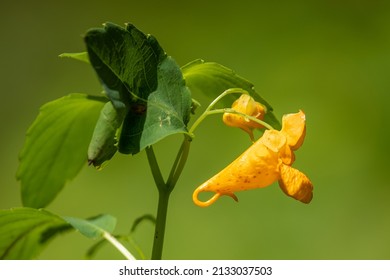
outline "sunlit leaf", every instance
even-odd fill
[[[50,240],[57,234],[66,230],[72,229],[70,225],[61,218],[44,210],[40,210],[29,208],[17,208],[9,210],[0,210],[0,259],[31,259],[36,257]]]
[[[96,217],[87,220],[73,217],[62,217],[70,224],[82,234],[89,238],[98,238],[103,236],[104,232],[112,233],[115,228],[116,224],[116,218],[110,215],[100,215]]]
[[[50,203],[61,190],[67,181],[73,179],[84,165],[87,163],[87,150],[99,113],[107,99],[100,97],[94,97],[83,94],[71,94],[43,105],[38,116],[27,132],[25,144],[19,156],[20,164],[17,173],[17,177],[21,182],[21,189],[23,205],[36,208],[44,207]]]
[[[272,108],[269,103],[265,100],[256,92],[252,83],[240,76],[230,69],[217,63],[211,62],[205,62],[202,60],[195,60],[183,66],[181,69],[187,85],[193,94],[202,94],[210,98],[210,102],[227,89],[232,88],[241,88],[247,91],[254,99],[267,107],[267,113],[264,120],[276,129],[280,129],[280,124],[272,112]],[[221,106],[226,108],[230,107],[232,104],[239,96],[235,95],[228,95],[220,101]]]

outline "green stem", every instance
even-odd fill
[[[210,104],[203,113],[193,124],[189,130],[189,134],[193,139],[194,135],[193,132],[206,117],[213,114],[228,113],[237,114],[249,119],[262,125],[268,129],[273,130],[273,127],[267,123],[254,117],[245,114],[234,110],[230,108],[218,109],[216,109],[212,110],[216,103],[220,101],[223,97],[229,94],[236,93],[246,93],[248,92],[244,90],[239,88],[233,88],[226,90],[221,94],[214,100]]]
[[[165,183],[161,172],[152,146],[146,148],[146,150],[147,156],[150,168],[156,185],[159,190],[165,188]]]
[[[169,197],[169,192],[167,188],[162,175],[152,146],[146,148],[147,157],[152,173],[155,183],[158,189],[159,196],[157,213],[153,246],[151,259],[156,260],[161,259],[163,247],[165,231],[166,219]]]
[[[166,191],[160,191],[159,189],[159,196],[157,213],[155,229],[153,246],[151,259],[154,260],[161,260],[162,256],[163,248],[165,233],[166,220],[167,216],[168,205],[170,193]]]
[[[202,114],[193,124],[189,130],[189,134],[192,138],[194,137],[193,133],[194,131],[197,127],[209,114],[211,110],[216,104],[218,102],[224,97],[229,94],[236,93],[246,93],[248,92],[240,88],[231,88],[226,90],[217,97],[217,98],[213,100]]]
[[[189,132],[190,135],[194,135],[193,134],[195,130],[198,126],[207,116],[215,114],[219,114],[228,113],[237,114],[242,116],[262,125],[268,129],[271,130],[275,129],[272,126],[265,122],[256,118],[237,111],[233,109],[227,108],[223,108],[225,109],[216,109],[207,111],[207,110],[196,120],[190,129]]]
[[[167,181],[167,185],[170,186],[173,178],[174,177],[178,166],[181,158],[182,158],[182,154],[184,149],[185,142],[184,140],[177,154],[174,162],[170,171],[170,173]]]
[[[172,167],[169,177],[167,181],[167,185],[170,190],[172,190],[175,186],[183,170],[188,157],[190,145],[192,138],[185,134],[183,142]]]
[[[155,229],[154,239],[151,258],[154,260],[161,260],[162,255],[165,233],[167,215],[169,198],[170,194],[175,186],[182,171],[186,162],[188,156],[190,143],[190,139],[187,135],[184,139],[180,149],[179,150],[173,165],[167,182],[165,183],[162,175],[155,155],[152,147],[148,147],[146,150],[149,163],[158,191],[159,196]]]
[[[217,102],[218,102],[224,97],[229,94],[235,93],[248,94],[248,92],[247,91],[240,88],[231,88],[226,90],[210,103],[210,104],[206,109],[206,111],[210,111],[212,107],[214,107]]]

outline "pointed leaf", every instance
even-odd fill
[[[267,113],[264,120],[276,129],[280,129],[280,124],[272,112],[272,108],[269,103],[264,100],[254,89],[253,84],[236,74],[233,70],[214,62],[205,62],[202,60],[195,60],[183,66],[181,69],[187,85],[193,93],[199,93],[209,97],[212,101],[223,92],[230,88],[241,88],[249,92],[255,100],[261,103],[267,107]],[[232,103],[239,97],[234,95],[228,95],[221,100],[221,104],[226,108],[230,107]]]
[[[37,208],[44,207],[50,203],[61,190],[67,181],[74,178],[82,167],[87,163],[87,151],[94,127],[98,118],[99,113],[107,99],[99,97],[94,97],[83,94],[71,94],[43,105],[38,116],[27,132],[26,140],[23,148],[20,154],[20,164],[17,173],[17,179],[21,181],[22,202],[26,206]]]
[[[50,240],[58,233],[71,229],[68,223],[59,217],[44,210],[40,210],[29,208],[16,208],[9,210],[0,210],[0,259],[31,259],[36,257]]]
[[[96,217],[87,220],[78,218],[70,217],[62,217],[70,224],[82,234],[89,238],[98,238],[103,236],[104,232],[112,233],[115,228],[116,224],[116,218],[110,215],[104,214],[106,215],[100,215]]]

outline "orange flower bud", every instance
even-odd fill
[[[263,121],[266,111],[266,107],[261,104],[253,99],[250,95],[246,94],[242,94],[232,105],[232,109],[236,111],[256,118]],[[256,128],[263,128],[263,126],[243,116],[237,114],[231,113],[225,113],[223,116],[223,121],[226,125],[234,127],[238,127],[248,133],[252,141],[254,140],[253,132],[252,130]]]

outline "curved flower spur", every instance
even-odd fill
[[[229,196],[238,201],[234,192],[266,187],[277,181],[284,193],[304,203],[309,203],[312,198],[313,185],[307,176],[298,170],[291,167],[295,159],[294,153],[303,143],[306,131],[305,115],[301,110],[297,113],[284,115],[282,121],[282,128],[280,131],[276,130],[265,130],[264,134],[243,153],[228,166],[213,177],[198,187],[193,194],[193,200],[195,204],[202,207],[206,207],[214,203],[220,196],[225,195]],[[200,201],[197,196],[202,192],[213,192],[215,193],[208,201]]]

